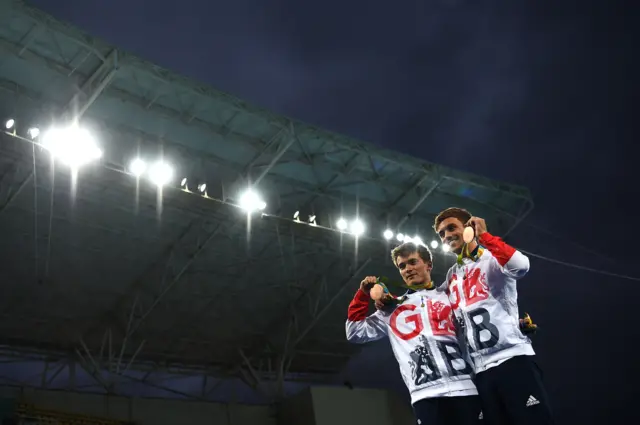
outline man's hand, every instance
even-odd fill
[[[382,310],[389,311],[389,309],[393,306],[397,304],[397,299],[390,294],[386,293],[383,297],[383,298],[379,300],[375,300],[374,304],[377,310]]]
[[[471,217],[465,225],[465,226],[469,226],[473,228],[475,233],[475,235],[478,239],[483,233],[487,232],[487,226],[485,220],[481,218],[477,217]]]
[[[373,286],[377,283],[377,277],[373,276],[366,276],[361,282],[360,286],[360,290],[361,290],[368,295],[370,295],[370,291]]]

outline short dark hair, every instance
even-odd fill
[[[432,254],[428,247],[421,244],[417,244],[413,242],[406,242],[394,248],[391,252],[391,257],[393,262],[397,267],[397,257],[401,256],[406,257],[412,254],[417,252],[423,261],[428,264],[432,264]]]
[[[464,209],[455,207],[450,207],[440,212],[435,218],[433,227],[437,234],[439,225],[445,220],[452,217],[457,219],[461,221],[463,225],[468,222],[472,215],[470,212]]]

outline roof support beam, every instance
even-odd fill
[[[341,295],[352,280],[361,274],[364,269],[368,266],[371,261],[371,257],[361,263],[359,267],[350,273],[348,277],[341,282],[338,289],[330,300],[324,304],[323,309],[315,315],[314,319],[307,326],[297,337],[297,338],[289,348],[289,351],[293,350],[307,335]]]
[[[265,145],[253,158],[243,169],[241,174],[243,178],[247,178],[250,171],[256,164],[263,155],[266,152],[277,142],[281,134],[285,131],[282,127]],[[269,164],[265,164],[264,167],[269,167]]]
[[[130,292],[124,295],[109,309],[105,311],[100,321],[86,330],[83,335],[87,336],[102,325],[107,325],[109,319],[114,319],[120,316],[128,302],[133,298],[133,303],[129,308],[128,323],[122,334],[122,344],[120,348],[120,362],[126,350],[126,346],[133,335],[162,299],[182,278],[201,253],[205,251],[211,241],[221,232],[228,229],[227,223],[220,223],[211,230],[207,231],[203,221],[201,229],[194,230],[195,221],[189,224],[175,242],[168,247],[157,261],[153,262],[143,275],[132,283]],[[155,281],[160,287],[159,291],[154,291],[144,287]],[[189,248],[178,250],[178,248],[185,245],[184,241],[196,239],[194,245],[188,244]],[[237,225],[242,221],[238,219],[232,227]],[[164,263],[162,275],[158,274]]]
[[[424,174],[416,183],[409,188],[404,191],[393,201],[387,205],[384,211],[386,211],[396,206],[410,193],[415,190],[416,190],[430,178],[430,175]],[[383,212],[378,218],[383,219],[385,214],[387,213]]]
[[[296,307],[305,296],[305,294],[300,295],[297,300],[293,302],[291,311],[286,314],[284,322],[280,319],[271,324],[270,328],[274,328],[276,333],[286,330],[284,345],[279,359],[279,365],[282,369],[280,372],[283,380],[287,372],[292,359],[296,352],[295,348],[309,333],[332,306],[335,301],[340,297],[353,278],[360,275],[365,268],[370,264],[372,258],[368,258],[348,274],[350,275],[337,285],[338,289],[330,288],[335,291],[330,299],[322,302],[323,307],[313,318],[301,332],[295,332],[298,317],[295,313]],[[268,354],[268,344],[262,347],[262,351],[256,351],[254,356],[260,356]],[[332,262],[329,266],[327,271],[335,267],[336,262]],[[325,272],[318,274],[319,280],[324,278]],[[319,285],[321,282],[316,281],[313,286]]]
[[[83,333],[83,337],[88,337],[89,334],[103,326],[108,325],[109,321],[114,319],[114,314],[122,309],[124,305],[136,291],[141,289],[146,280],[165,262],[171,260],[173,252],[185,237],[189,234],[196,222],[195,220],[185,227],[176,240],[166,247],[162,254],[157,261],[150,265],[130,286],[129,292],[116,301],[116,303],[104,312],[98,322],[87,328]],[[134,300],[134,308],[136,304]]]
[[[11,192],[4,203],[0,207],[0,215],[8,208],[9,208],[18,195],[19,195],[28,183],[32,180],[33,176],[33,171],[31,171],[23,178],[19,184],[18,188]],[[16,175],[18,172],[20,167],[16,167]]]
[[[79,120],[110,83],[116,74],[118,67],[118,51],[114,48],[105,61],[97,68],[93,74],[89,76],[82,86],[80,90],[69,102],[65,108],[63,113],[63,117],[69,120]]]
[[[295,305],[299,303],[306,296],[306,292],[301,293],[291,302],[292,308],[288,310],[274,320],[268,323],[265,327],[266,329],[270,330],[272,335],[281,333],[283,330],[285,325],[289,324],[292,316],[295,316]],[[317,273],[315,277],[310,277],[306,280],[310,282],[309,287],[317,286],[327,273],[328,273],[338,264],[338,260],[336,258],[326,267],[318,273]],[[263,349],[269,345],[269,335],[265,335],[265,337],[255,345],[252,355],[258,354],[258,351]],[[240,348],[251,341],[242,341],[238,345]]]
[[[30,46],[44,29],[42,25],[36,22],[33,27],[29,31],[23,38],[21,41],[22,46],[23,46],[18,55],[21,56]]]
[[[293,144],[296,140],[295,136],[291,135],[285,145],[281,146],[279,150],[276,154],[271,160],[267,167],[263,169],[259,176],[254,180],[253,184],[257,186],[261,181],[270,171],[277,163],[284,154]]]
[[[513,224],[509,229],[509,230],[502,235],[503,239],[505,239],[526,217],[530,214],[534,207],[534,203],[531,199],[526,201],[527,208],[516,220]]]
[[[396,229],[399,229],[418,209],[422,204],[437,188],[440,184],[442,180],[439,180],[427,190],[423,194],[409,211],[408,213],[403,216],[401,220],[397,223]]]
[[[332,176],[330,180],[321,186],[320,186],[314,190],[315,194],[300,208],[305,209],[319,198],[326,195],[331,187],[337,182],[340,177],[347,176],[353,172],[359,163],[360,155],[356,153],[356,154],[352,156],[345,166],[343,171],[341,170]]]

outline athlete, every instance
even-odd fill
[[[482,403],[483,417],[487,424],[545,425],[554,423],[543,384],[540,370],[534,360],[534,352],[530,339],[521,332],[517,301],[516,281],[524,276],[529,270],[529,259],[523,254],[488,232],[485,220],[471,215],[468,211],[458,208],[447,208],[435,218],[434,228],[443,244],[447,244],[458,257],[457,261],[448,272],[446,280],[439,289],[447,293],[461,332],[463,346],[473,362],[476,384]],[[475,239],[466,246],[463,239],[463,230],[470,225],[475,233]]]
[[[395,302],[391,302],[384,308],[378,304],[376,313],[367,316],[370,299],[370,290],[377,281],[377,277],[369,276],[362,280],[360,287],[349,306],[346,327],[347,340],[356,343],[364,343],[377,340],[388,336],[402,376],[411,396],[411,401],[418,424],[431,425],[465,425],[478,424],[481,407],[476,389],[471,378],[472,367],[463,357],[459,344],[447,295],[442,291],[437,291],[431,279],[431,272],[433,264],[431,253],[427,246],[405,243],[392,250],[392,259],[409,290]]]

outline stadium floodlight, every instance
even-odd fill
[[[205,193],[206,191],[206,183],[203,183],[199,184],[197,188],[198,188],[198,191],[202,192],[200,193]]]
[[[393,238],[393,233],[390,229],[386,229],[383,234],[384,238],[387,240],[389,240]]]
[[[450,246],[448,244],[444,243],[442,245],[442,250],[445,252],[449,252],[450,250]]]
[[[414,244],[419,245],[425,245],[421,238],[419,236],[415,236],[411,239]]]
[[[131,162],[129,166],[129,170],[136,178],[140,178],[145,172],[147,169],[147,165],[143,160],[139,158],[134,158]]]
[[[432,240],[430,244],[431,248],[433,249],[437,249],[438,247],[438,242],[434,240]]]
[[[347,221],[343,218],[340,218],[336,223],[338,230],[343,231],[347,229],[348,225]]]
[[[293,218],[295,222],[300,223],[300,220],[299,215],[300,215],[299,211],[296,211],[293,216]]]
[[[11,130],[15,125],[15,120],[11,118],[12,119],[8,119],[5,123],[5,127],[7,130]]]
[[[405,235],[401,233],[398,233],[396,236],[397,241],[402,243],[403,242],[405,241]]]
[[[313,226],[317,226],[316,219],[316,215],[310,215],[308,220],[310,225]]]
[[[34,140],[39,136],[40,132],[39,128],[35,127],[33,127],[28,129],[28,134],[31,139]]]
[[[241,195],[239,203],[240,207],[248,213],[251,213],[257,211],[263,211],[266,207],[266,203],[254,190],[248,189]]]
[[[159,187],[161,187],[169,183],[173,178],[174,173],[173,169],[169,164],[161,160],[156,162],[150,167],[149,172],[149,177],[152,183],[153,183]]]
[[[354,219],[350,224],[350,232],[356,236],[360,236],[364,233],[365,229],[365,226],[363,222],[359,219]]]
[[[64,128],[52,128],[44,133],[43,138],[42,146],[50,152],[53,157],[72,168],[76,169],[84,165],[101,158],[103,153],[97,144],[94,138],[89,131],[76,125],[72,125]]]

